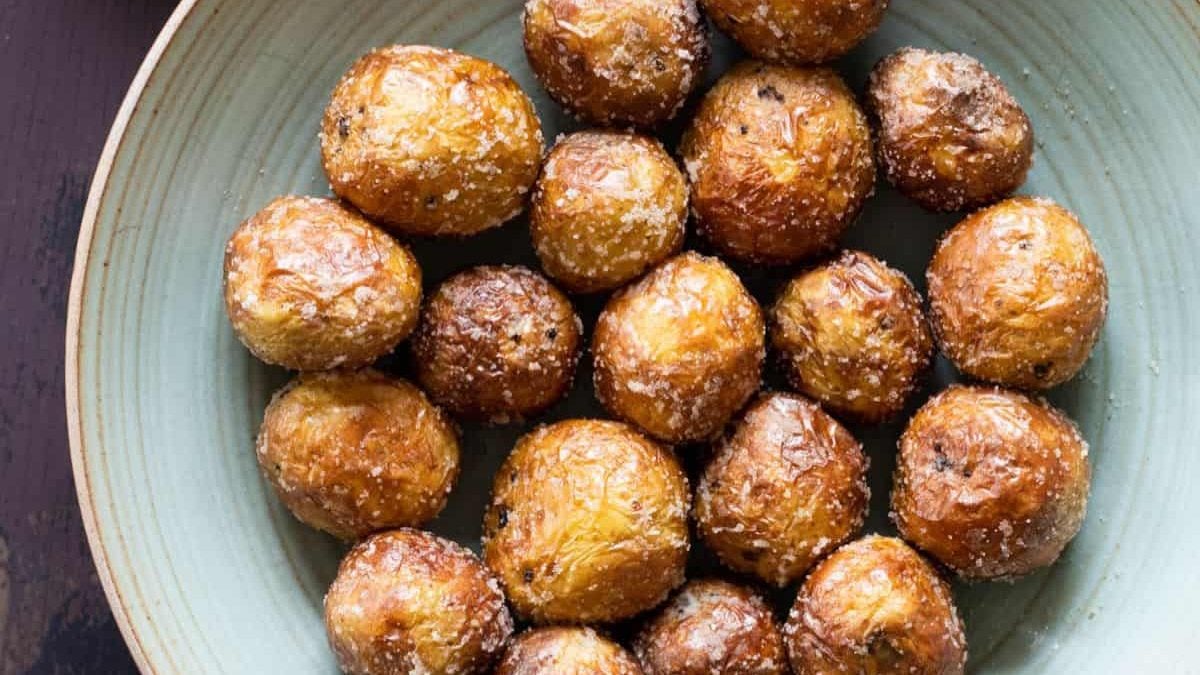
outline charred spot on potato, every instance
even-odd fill
[[[349,137],[351,129],[350,128],[350,120],[344,116],[338,116],[336,124],[339,137],[345,139]]]
[[[759,87],[757,94],[759,98],[766,100],[772,100],[781,103],[785,102],[785,96],[773,85],[769,84],[760,88]]]
[[[1053,365],[1050,363],[1044,362],[1042,363],[1035,364],[1033,369],[1035,377],[1040,380],[1044,380],[1049,375]]]
[[[546,338],[552,341],[556,339],[558,335],[558,329],[552,327],[546,331]]]
[[[502,528],[507,527],[509,511],[504,505],[498,506],[497,527]]]
[[[440,200],[437,195],[430,195],[426,197],[424,202],[426,209],[433,209],[437,208]]]
[[[534,579],[535,574],[533,569],[529,568],[525,568],[523,572],[522,577],[523,581],[527,584],[531,583]]]

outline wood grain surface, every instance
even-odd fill
[[[174,0],[0,0],[0,674],[136,673],[109,610],[86,543],[71,476],[63,400],[63,358],[66,303],[74,247],[90,179],[113,116],[140,61],[174,5]]]

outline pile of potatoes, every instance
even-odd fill
[[[492,63],[446,48],[400,45],[377,49],[358,60],[336,86],[319,130],[324,167],[335,198],[281,196],[236,228],[224,254],[224,299],[234,332],[258,359],[299,372],[268,404],[256,445],[261,472],[298,520],[353,544],[324,600],[329,643],[347,673],[657,674],[961,673],[968,651],[948,580],[1009,580],[1053,563],[1082,526],[1091,481],[1087,445],[1071,420],[1036,396],[1078,374],[1100,335],[1108,301],[1105,268],[1087,231],[1071,212],[1047,199],[1009,196],[1023,184],[1035,148],[1030,120],[1002,82],[971,57],[905,47],[878,63],[861,100],[826,62],[845,54],[880,25],[886,0],[584,0],[527,0],[522,22],[528,63],[551,97],[589,128],[559,138],[547,154],[535,106],[508,73]],[[528,428],[495,476],[479,554],[420,529],[443,510],[460,474],[460,419],[489,424],[529,424],[569,392],[589,333],[595,397],[613,419],[573,419]],[[944,234],[926,271],[927,301],[903,273],[865,251],[839,249],[839,241],[875,192],[877,170],[898,190],[930,211],[964,211],[964,219]],[[971,382],[936,393],[915,413],[899,440],[890,513],[900,537],[861,536],[870,498],[864,449],[847,426],[893,421],[922,390],[936,349]],[[542,269],[492,264],[464,269],[427,291],[408,241],[416,237],[467,237],[500,225],[528,210],[530,239]],[[752,55],[699,94],[709,54],[709,19]],[[766,265],[789,270],[774,299],[762,307],[727,261],[741,271]],[[686,578],[694,535],[728,570],[727,578]],[[652,134],[698,98],[675,155]],[[584,327],[572,298],[609,292],[596,324]],[[371,366],[397,349],[410,357],[412,382]],[[786,619],[763,598],[768,587],[798,589]],[[765,369],[777,369],[788,390],[761,391]],[[680,459],[685,452],[704,460],[689,481]],[[699,250],[684,250],[690,226]]]

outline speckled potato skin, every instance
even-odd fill
[[[719,446],[700,478],[695,499],[695,516],[699,535],[724,564],[735,571],[751,574],[780,588],[798,580],[822,555],[857,534],[863,523],[870,499],[865,477],[869,462],[860,444],[848,431],[813,402],[795,394],[773,393],[764,395],[751,405],[726,439]]]
[[[540,274],[520,266],[482,266],[463,271],[444,282],[429,298],[411,343],[417,379],[434,400],[457,416],[499,423],[521,420],[547,409],[570,389],[579,355],[582,326],[568,299]]]
[[[678,251],[684,240],[689,190],[684,175],[658,141],[646,136],[614,131],[583,131],[562,138],[550,151],[533,194],[530,218],[530,230],[534,247],[546,273],[571,291],[581,293],[610,290],[623,285]]]
[[[634,284],[613,295],[598,319],[592,345],[595,366],[594,383],[597,398],[611,414],[634,424],[655,438],[670,443],[709,440],[720,433],[728,421],[759,388],[765,345],[763,313],[734,272],[717,259],[686,252],[667,261]]]
[[[451,50],[432,47],[396,45],[376,50],[358,59],[338,84],[323,118],[320,137],[324,168],[334,192],[395,232],[410,235],[470,235],[499,225],[521,213],[538,172],[543,148],[542,130],[532,103],[509,74],[495,64]]]
[[[586,627],[549,627],[529,630],[513,640],[493,675],[643,675],[643,672],[630,654],[618,644],[598,634],[594,629]]]
[[[421,270],[413,254],[348,207],[330,199],[289,196],[276,199],[240,225],[228,241],[224,259],[224,298],[227,314],[237,336],[256,357],[268,363],[298,370],[324,370],[337,367],[352,368],[369,364],[390,351],[415,328],[421,300]]]
[[[302,522],[347,541],[379,530],[403,526],[419,526],[433,519],[442,509],[459,473],[459,443],[453,424],[413,384],[369,370],[303,374],[279,391],[268,406],[257,440],[257,458],[263,474],[290,511]]]
[[[968,580],[1016,578],[1053,563],[1078,532],[1084,520],[1090,486],[1088,447],[1074,423],[1064,414],[1045,403],[1018,393],[996,388],[953,386],[932,399],[916,413],[901,438],[891,497],[893,519],[904,538]]]
[[[877,131],[879,160],[890,183],[925,208],[934,211],[950,211],[976,208],[999,201],[1022,185],[1033,162],[1034,134],[1029,118],[1004,84],[978,61],[966,55],[904,48],[880,61],[870,76],[865,104]]]
[[[624,619],[654,607],[682,582],[689,543],[687,516],[690,501],[686,477],[672,453],[618,421],[570,420],[539,428],[522,437],[495,477],[491,504],[485,516],[483,546],[485,561],[504,585],[508,599],[518,614],[536,623],[603,623]]]
[[[530,66],[551,97],[571,113],[588,123],[599,125],[653,127],[674,117],[703,75],[709,56],[707,28],[694,0],[526,0],[523,18],[525,50]]]
[[[835,259],[811,269],[792,279],[780,294],[770,313],[771,344],[778,354],[790,385],[841,417],[869,423],[884,421],[898,414],[928,368],[933,354],[933,340],[921,306],[921,298],[905,275],[865,252],[847,250]]]
[[[353,675],[408,675],[415,672],[436,675],[469,675],[485,673],[504,648],[514,627],[500,587],[474,554],[459,545],[426,532],[409,529],[399,529],[371,536],[353,548],[343,560],[324,601],[328,638],[342,670]]]
[[[1104,264],[1086,229],[1071,212],[1046,199],[1017,197],[971,215],[948,232],[940,242],[927,271],[931,321],[939,347],[962,373],[977,379],[1021,389],[1046,389],[1070,380],[1083,368],[1099,336],[1107,313],[1108,282]]]
[[[665,607],[646,624],[634,640],[633,650],[647,675],[787,675],[788,669],[781,632],[767,603],[749,588],[718,580],[693,580],[683,587]]]
[[[766,60],[799,63],[824,63],[844,55],[877,29],[889,4],[887,0],[701,0],[702,6],[718,28],[732,37],[753,56]]]
[[[723,254],[743,261],[772,264],[788,264],[832,250],[841,234],[851,225],[874,188],[875,174],[871,136],[865,115],[842,79],[831,69],[790,67],[749,61],[736,65],[707,93],[682,141],[680,151],[691,182],[692,206],[700,232]]]
[[[794,675],[824,675],[838,673],[957,675],[963,674],[967,656],[965,635],[949,587],[929,563],[899,539],[871,535],[842,547],[820,563],[804,581],[783,630]]]

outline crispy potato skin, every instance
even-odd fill
[[[523,22],[525,51],[533,71],[554,100],[583,121],[599,125],[653,127],[674,117],[702,76],[709,57],[707,28],[694,0],[526,0]]]
[[[707,440],[719,434],[728,421],[758,389],[765,348],[763,313],[735,273],[717,259],[686,252],[667,261],[634,284],[615,294],[597,321],[592,347],[595,360],[594,382],[597,398],[612,414],[634,424],[656,438],[671,443]]]
[[[947,233],[940,242],[927,271],[932,326],[941,349],[960,371],[974,378],[1021,389],[1047,389],[1072,379],[1084,366],[1100,334],[1107,313],[1108,282],[1104,264],[1087,231],[1073,214],[1047,199],[1017,197],[971,215]]]
[[[732,37],[754,56],[765,60],[798,63],[824,63],[844,55],[877,29],[889,4],[887,0],[701,0],[702,7],[718,28]]]
[[[643,675],[643,672],[630,654],[618,644],[598,634],[594,629],[586,627],[548,627],[529,630],[513,640],[493,675]]]
[[[519,266],[482,266],[463,271],[444,282],[427,301],[421,322],[411,342],[417,379],[434,400],[458,416],[504,424],[541,412],[561,398],[570,387],[579,355],[582,326],[568,299],[540,274]]]
[[[371,536],[353,548],[344,558],[324,603],[328,638],[343,671],[355,675],[405,675],[417,673],[472,675],[485,672],[504,648],[514,627],[499,586],[471,551],[421,530],[399,529]]]
[[[492,63],[451,50],[431,47],[397,45],[376,50],[360,58],[341,79],[323,118],[320,137],[324,168],[335,193],[398,233],[413,235],[469,235],[497,226],[519,214],[538,173],[543,147],[542,131],[532,103],[508,73]]]
[[[870,501],[866,478],[868,461],[861,446],[845,428],[808,399],[790,394],[774,393],[761,396],[746,412],[704,470],[696,492],[695,511],[698,532],[726,566],[737,571],[752,574],[781,588],[801,578],[817,559],[856,534],[861,527]]]
[[[502,583],[517,614],[536,622],[584,623],[617,621],[654,607],[684,581],[684,567],[689,546],[687,515],[690,502],[686,478],[673,454],[620,422],[570,420],[538,428],[521,438],[495,478],[491,503],[484,520],[483,558]]]
[[[256,357],[268,363],[298,370],[319,370],[367,365],[393,349],[416,325],[421,298],[421,269],[410,251],[387,236],[354,211],[330,199],[289,196],[276,199],[240,225],[228,241],[224,259],[224,300],[228,316],[237,336]]]
[[[1075,425],[1064,414],[1046,404],[1014,392],[997,389],[954,386],[935,397],[914,415],[900,441],[892,498],[893,517],[903,537],[968,580],[977,580],[1018,577],[1053,563],[1080,529],[1085,515],[1090,483],[1088,448]]]
[[[966,55],[904,48],[880,61],[871,74],[866,98],[867,108],[877,130],[879,158],[889,182],[925,208],[936,212],[978,208],[998,201],[1022,185],[1033,162],[1034,134],[1029,118],[1002,82],[978,61]]]
[[[921,306],[921,298],[905,275],[865,252],[847,250],[833,260],[802,273],[787,283],[770,312],[771,343],[780,357],[790,385],[839,415],[863,422],[881,422],[897,415],[929,366],[933,353],[933,340]]]
[[[257,458],[262,472],[286,506],[302,522],[348,541],[393,526],[421,526],[441,512],[459,473],[459,443],[453,424],[412,384],[369,370],[303,374],[279,391],[268,406],[257,441]]]
[[[750,589],[722,581],[710,579],[691,581],[653,618],[645,625],[633,643],[633,649],[646,675],[784,675],[788,672],[781,631],[765,601]]]
[[[830,251],[855,218],[874,189],[875,173],[871,137],[866,118],[843,80],[831,69],[769,65],[749,60],[734,67],[706,94],[679,148],[692,185],[692,207],[701,233],[723,254],[744,261],[773,264],[790,263]]]
[[[929,563],[899,539],[871,535],[838,549],[812,571],[800,590],[783,631],[795,675],[820,675],[843,673],[958,675],[964,672],[967,653],[962,623],[958,616],[950,589]]]
[[[529,227],[536,252],[546,273],[572,292],[586,293],[614,289],[641,275],[644,271],[677,252],[683,243],[687,217],[688,189],[685,177],[658,141],[646,136],[613,131],[583,131],[562,138],[549,153],[533,195]]]

